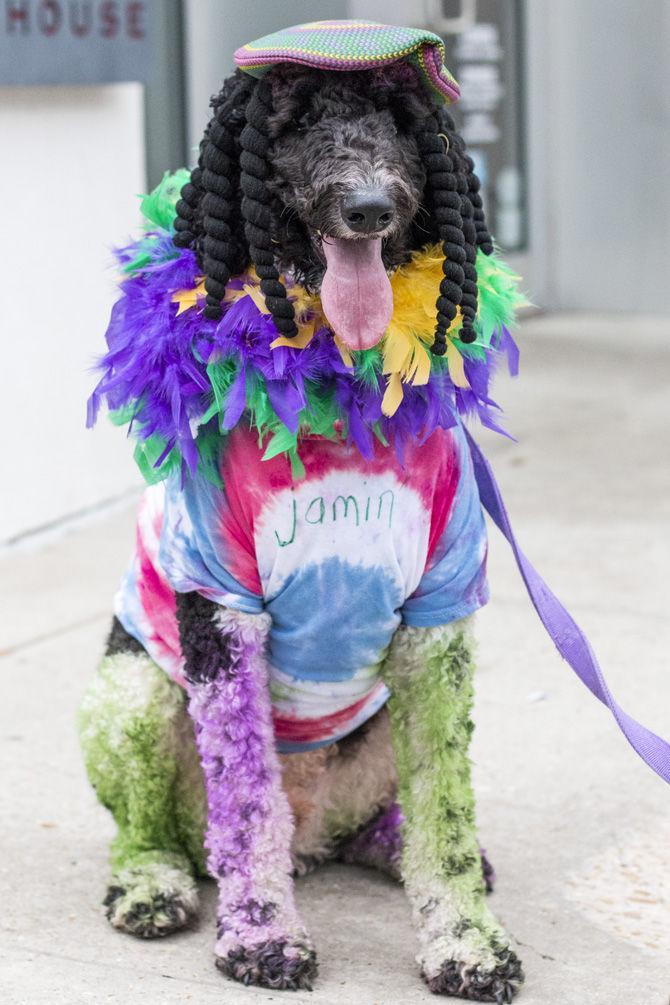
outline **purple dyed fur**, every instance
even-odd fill
[[[205,843],[208,851],[208,870],[219,882],[219,897],[216,954],[224,970],[245,981],[263,983],[257,972],[259,958],[273,945],[272,965],[277,970],[277,955],[285,957],[287,970],[294,971],[297,957],[312,951],[293,900],[290,848],[293,826],[290,808],[281,784],[281,774],[274,741],[266,666],[263,650],[267,629],[265,618],[228,611],[220,613],[220,627],[226,638],[230,658],[215,680],[190,686],[189,710],[195,724],[196,740],[204,773],[208,804],[208,825]]]
[[[401,828],[404,818],[398,803],[393,803],[383,811],[345,846],[342,857],[345,862],[371,866],[389,874],[396,878],[400,878],[400,869],[402,853],[402,841]]]

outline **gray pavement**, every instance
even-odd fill
[[[129,508],[0,560],[0,744],[2,771],[0,846],[0,1002],[4,1005],[104,1003],[241,1003],[286,1001],[319,1005],[408,1005],[435,1000],[420,983],[413,960],[413,939],[403,890],[375,874],[349,867],[328,867],[299,883],[299,900],[320,952],[321,976],[312,995],[242,989],[221,977],[212,965],[214,890],[206,884],[200,928],[159,942],[139,942],[110,930],[99,907],[105,886],[111,821],[95,800],[82,771],[73,722],[76,705],[101,651],[113,592],[130,548],[133,518]],[[480,662],[474,750],[481,836],[500,877],[492,904],[514,938],[528,974],[519,1005],[667,1005],[670,994],[670,807],[667,788],[634,755],[611,719],[558,658],[531,608],[504,542],[491,531],[492,602],[480,617]],[[521,330],[523,373],[518,382],[498,381],[497,393],[519,445],[478,433],[497,472],[523,547],[587,631],[622,705],[658,732],[670,737],[670,682],[668,678],[670,557],[669,322],[563,316],[529,320]]]

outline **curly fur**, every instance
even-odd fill
[[[494,249],[484,219],[478,179],[449,113],[435,110],[411,67],[347,73],[279,66],[257,83],[238,70],[212,101],[214,112],[201,143],[199,161],[177,204],[177,246],[194,248],[206,278],[206,317],[219,318],[226,285],[234,273],[255,265],[268,308],[279,331],[288,338],[297,334],[293,307],[280,280],[280,270],[288,270],[311,291],[318,291],[325,270],[319,235],[356,239],[343,222],[341,208],[346,194],[365,188],[380,189],[393,201],[394,217],[382,233],[384,263],[388,270],[408,261],[413,251],[440,240],[444,255],[433,352],[444,354],[449,326],[460,310],[463,321],[461,341],[474,341],[473,323],[477,312],[476,248],[488,255]]]
[[[417,959],[430,989],[481,1001],[506,1001],[524,978],[506,934],[485,902],[485,885],[474,823],[474,802],[468,754],[472,725],[470,717],[473,696],[472,677],[474,664],[471,619],[444,626],[426,629],[401,626],[394,638],[385,672],[393,694],[389,702],[399,781],[399,800],[406,814],[402,874],[412,907],[420,949]]]
[[[430,990],[478,1001],[509,1002],[524,977],[504,931],[485,904],[486,885],[477,841],[468,756],[471,722],[473,654],[468,623],[436,628],[399,628],[383,668],[392,692],[388,709],[334,747],[280,759],[275,746],[266,644],[270,618],[221,608],[195,593],[177,595],[177,614],[188,701],[116,622],[112,628],[105,659],[83,705],[80,723],[89,776],[119,825],[112,853],[112,880],[104,902],[110,923],[139,937],[156,937],[186,925],[198,910],[194,876],[206,866],[218,884],[216,966],[242,983],[277,989],[309,989],[317,972],[316,953],[294,902],[292,874],[330,857],[374,865],[405,881],[420,945],[418,963]],[[477,311],[476,252],[492,252],[472,163],[449,115],[434,110],[409,66],[350,74],[277,68],[259,82],[237,72],[224,83],[200,147],[199,160],[178,201],[175,243],[191,250],[205,276],[206,317],[217,320],[230,278],[253,264],[275,326],[288,339],[296,333],[294,309],[279,275],[283,269],[316,292],[324,272],[319,233],[354,240],[341,217],[344,196],[363,187],[382,189],[392,200],[395,213],[383,232],[383,261],[389,271],[427,244],[440,242],[443,256],[433,353],[445,353],[448,327],[460,313],[462,341],[469,341]]]
[[[421,973],[432,991],[478,1001],[509,1002],[523,980],[520,964],[484,900],[492,869],[477,847],[467,760],[472,689],[472,642],[467,622],[436,629],[401,629],[396,633],[385,672],[394,692],[389,715],[384,710],[341,743],[305,754],[282,756],[280,770],[268,725],[269,707],[262,654],[268,618],[227,611],[192,593],[179,599],[180,628],[191,686],[190,710],[200,755],[198,759],[183,693],[115,622],[104,662],[81,707],[80,728],[88,771],[102,801],[113,810],[119,829],[112,851],[113,875],[104,903],[110,924],[138,937],[155,938],[189,924],[198,911],[194,874],[203,870],[203,839],[209,851],[208,870],[220,883],[216,961],[220,970],[239,981],[275,988],[310,988],[316,973],[316,955],[293,904],[290,871],[302,873],[330,857],[373,866],[406,883],[419,936]],[[209,822],[205,837],[205,786],[208,790]],[[402,811],[393,801],[397,785]]]
[[[296,756],[291,754],[282,756],[283,782],[294,814],[295,826],[292,848],[296,873],[305,874],[318,864],[336,856],[343,840],[372,821],[380,809],[385,808],[391,803],[396,789],[396,775],[391,746],[389,721],[386,711],[382,710],[355,733],[339,743]]]

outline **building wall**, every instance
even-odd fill
[[[280,3],[258,0],[242,3],[237,0],[185,0],[187,70],[187,94],[190,143],[196,159],[198,144],[207,121],[210,97],[220,89],[222,80],[234,70],[233,53],[240,45],[286,26],[312,20],[347,17],[347,0],[284,0]]]
[[[92,387],[91,362],[103,345],[103,335],[115,291],[115,276],[110,264],[110,244],[124,239],[136,229],[138,221],[136,194],[144,190],[144,149],[141,85],[126,84],[86,88],[0,88],[0,131],[4,153],[0,164],[0,190],[3,194],[2,296],[0,310],[3,359],[0,369],[0,425],[3,455],[0,500],[0,543],[113,497],[139,483],[129,447],[122,434],[103,420],[93,434],[84,428],[86,398]]]
[[[543,260],[546,285],[538,302],[549,309],[581,309],[591,311],[634,311],[669,314],[668,269],[665,249],[670,228],[670,186],[667,181],[670,143],[670,6],[657,0],[561,0],[527,0],[529,143],[533,201],[531,227],[533,250]]]
[[[0,88],[0,132],[3,148],[0,177],[3,205],[2,296],[0,322],[4,356],[0,374],[0,425],[4,455],[0,491],[0,543],[115,497],[139,484],[128,442],[103,420],[93,435],[84,429],[84,403],[94,381],[88,367],[103,345],[103,335],[116,287],[108,246],[137,231],[137,194],[145,191],[142,87],[127,84],[86,88]],[[665,246],[670,227],[670,187],[667,183],[670,136],[670,6],[657,0],[561,0],[527,0],[527,87],[531,249],[520,266],[534,301],[545,308],[670,313]],[[426,6],[418,0],[398,0],[392,11],[386,0],[286,0],[281,6],[257,0],[244,5],[227,0],[185,0],[187,35],[187,95],[190,143],[196,146],[207,117],[208,99],[232,67],[232,50],[242,42],[286,24],[312,18],[356,16],[423,24]]]
[[[667,181],[670,147],[670,4],[657,0],[525,0],[527,141],[529,168],[530,237],[529,254],[515,257],[514,264],[523,273],[533,300],[543,308],[595,311],[634,311],[670,314],[666,245],[670,229],[670,186]],[[431,0],[397,0],[391,12],[385,0],[348,0],[352,16],[430,26]]]

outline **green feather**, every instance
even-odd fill
[[[277,431],[272,434],[267,445],[263,455],[263,460],[269,460],[284,452],[295,452],[297,448],[297,433],[293,433],[282,425]]]
[[[495,252],[488,256],[478,250],[476,263],[478,282],[478,311],[475,328],[479,339],[473,345],[482,344],[488,348],[495,332],[500,325],[511,327],[514,323],[516,310],[529,305],[529,301],[518,289],[519,278],[507,264]],[[465,348],[459,342],[459,351],[466,355]],[[467,347],[471,351],[472,345]]]
[[[159,435],[153,434],[145,439],[137,441],[134,452],[134,458],[145,481],[151,485],[163,480],[171,474],[180,470],[181,458],[179,448],[173,447],[160,465],[156,468],[156,463],[164,451],[166,446],[165,442]]]
[[[381,356],[379,350],[373,347],[371,349],[356,351],[352,353],[355,369],[356,377],[367,385],[374,387],[379,386],[379,379],[381,372]]]
[[[375,435],[378,440],[384,447],[388,447],[389,445],[388,439],[384,435],[378,422],[373,425],[373,431]]]
[[[518,288],[519,279],[495,252],[488,256],[478,250],[476,261],[478,288],[478,311],[474,326],[477,337],[474,343],[462,343],[454,332],[454,341],[461,355],[472,360],[484,360],[499,325],[513,326],[516,310],[530,303]],[[136,244],[136,256],[122,268],[126,274],[136,273],[155,260],[156,243],[166,234],[172,232],[180,191],[191,175],[186,168],[172,174],[166,173],[157,187],[142,198],[141,207],[147,233]],[[219,483],[218,462],[221,438],[225,433],[221,426],[229,391],[239,372],[239,361],[229,358],[209,364],[206,369],[211,387],[211,400],[200,420],[200,431],[197,438],[200,471],[210,480]],[[304,469],[299,454],[299,433],[292,433],[285,427],[272,408],[262,376],[249,369],[246,384],[246,411],[251,427],[257,430],[260,445],[265,444],[264,460],[286,452],[290,460],[294,477],[303,477]],[[312,381],[305,381],[306,405],[299,417],[299,429],[318,436],[336,439],[335,424],[343,421],[346,436],[346,416],[342,415],[333,392]],[[173,447],[159,467],[154,466],[167,445],[157,436],[153,435],[136,443],[135,458],[145,479],[151,484],[180,469],[181,457],[178,447]],[[352,352],[355,377],[364,385],[381,388],[382,355],[379,347]],[[109,414],[116,425],[131,422],[137,410],[137,402]],[[431,356],[431,368],[435,373],[449,370],[446,357]],[[380,443],[389,446],[377,423],[373,430]],[[150,232],[159,229],[163,235]]]
[[[176,204],[180,196],[181,189],[191,176],[187,169],[181,169],[172,174],[166,171],[161,181],[150,193],[141,196],[140,210],[144,219],[144,228],[148,233],[135,242],[136,253],[133,259],[123,266],[122,272],[127,275],[132,275],[143,270],[154,261],[154,252],[158,239],[155,231],[159,229],[167,233],[172,233],[176,210]],[[167,257],[175,257],[178,253],[176,248],[173,256]]]
[[[208,481],[217,487],[222,487],[223,483],[220,474],[220,457],[222,438],[217,426],[213,428],[201,429],[196,439],[199,460],[198,469]]]
[[[117,426],[125,425],[131,422],[136,412],[139,403],[135,401],[118,409],[113,410],[108,413],[110,421]]]
[[[227,359],[208,364],[206,370],[211,385],[213,396],[212,402],[202,418],[202,423],[206,424],[213,416],[218,415],[220,424],[225,410],[228,392],[237,375],[239,368],[239,363],[231,358]]]
[[[152,192],[143,196],[139,207],[146,221],[145,228],[150,230],[156,227],[169,231],[171,231],[176,213],[176,204],[179,198],[182,187],[188,182],[190,175],[188,169],[183,168],[174,173],[165,172],[161,181]]]

